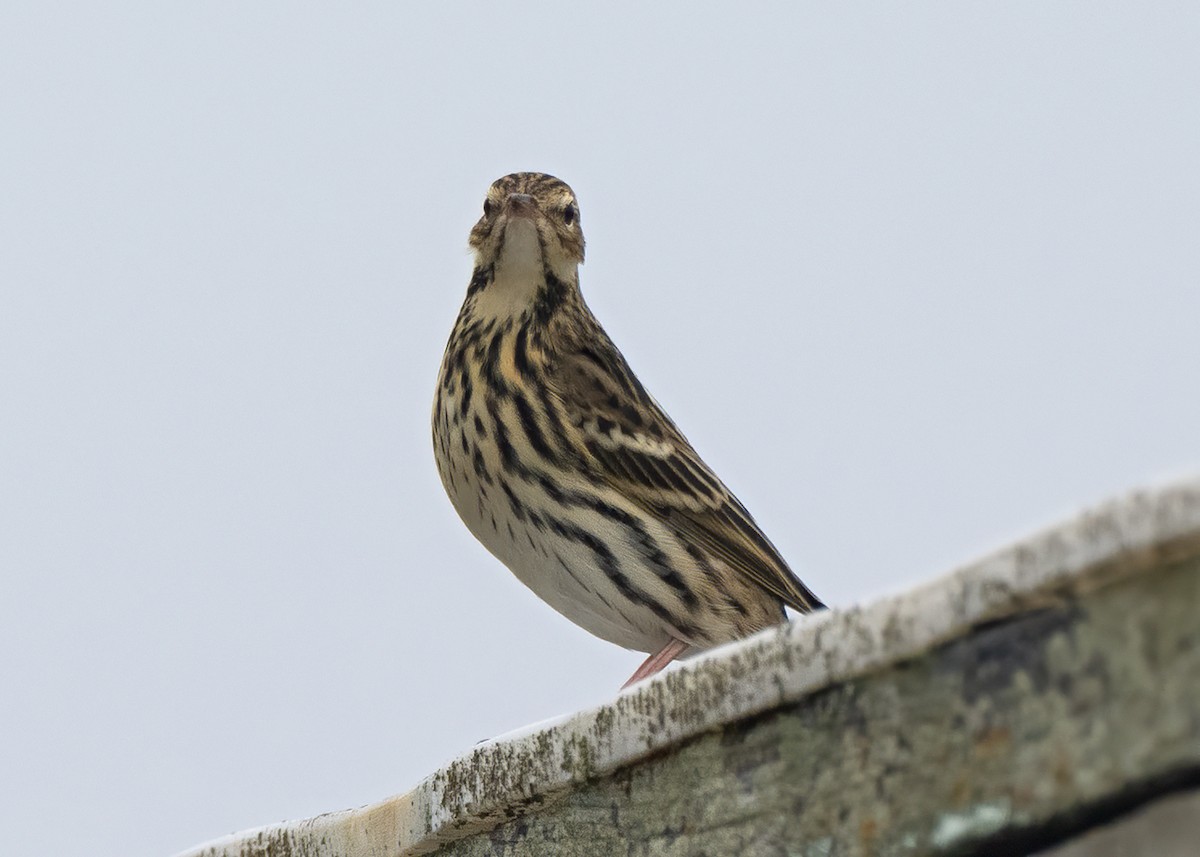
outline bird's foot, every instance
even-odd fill
[[[672,638],[661,650],[652,654],[645,660],[628,680],[622,685],[621,691],[640,681],[656,674],[689,649],[690,645]]]

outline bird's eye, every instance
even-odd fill
[[[564,222],[567,226],[571,226],[576,220],[578,216],[578,210],[574,204],[568,204],[563,211],[563,218]]]
[[[494,210],[494,204],[490,198],[484,200],[483,207],[483,213],[485,217],[490,217]]]

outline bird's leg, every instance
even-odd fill
[[[689,649],[689,645],[672,637],[664,647],[657,652],[650,655],[624,684],[621,688],[622,691],[635,683],[656,674]]]

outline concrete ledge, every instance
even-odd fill
[[[481,745],[426,779],[411,792],[368,806],[235,835],[189,851],[180,857],[372,855],[677,854],[1020,854],[1052,845],[1173,790],[1200,783],[1200,482],[1199,478],[1115,501],[917,589],[860,607],[826,612],[707,654],[618,697],[610,704]]]

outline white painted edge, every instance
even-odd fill
[[[1055,593],[1086,586],[1092,572],[1106,568],[1123,577],[1153,568],[1168,547],[1186,543],[1188,551],[1200,554],[1200,481],[1200,477],[1124,496],[915,589],[859,606],[822,612],[709,652],[621,694],[609,704],[542,723],[481,744],[425,779],[413,791],[367,806],[235,834],[181,853],[176,857],[232,857],[280,835],[313,857],[398,857],[428,853],[444,843],[488,826],[525,803],[551,797],[578,782],[625,767],[652,753],[724,725],[790,703],[830,685],[918,655],[983,621],[1043,603]]]

